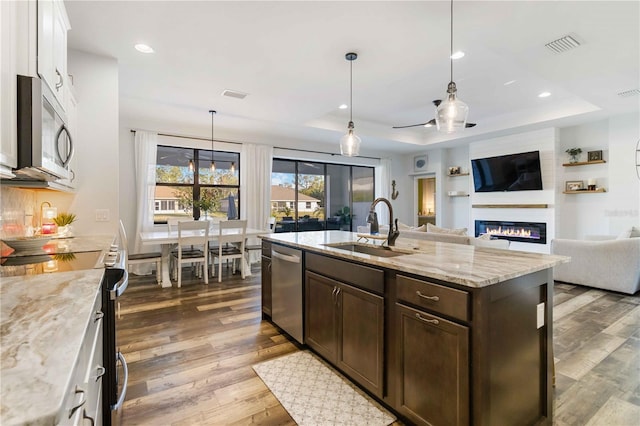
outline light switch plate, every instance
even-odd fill
[[[545,325],[545,304],[544,302],[537,305],[537,327],[538,329]]]

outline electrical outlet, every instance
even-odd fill
[[[105,222],[109,221],[109,213],[110,213],[108,209],[96,209],[96,221],[99,222]]]

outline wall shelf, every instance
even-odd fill
[[[454,177],[463,176],[467,176],[470,174],[468,173],[459,173],[455,174],[447,174],[448,177]]]
[[[448,197],[469,197],[469,194],[448,194]]]
[[[548,208],[548,204],[473,204],[471,208]]]
[[[599,160],[595,161],[580,162],[572,163],[563,163],[562,166],[568,167],[577,166],[606,163],[606,161],[604,160]]]
[[[603,193],[607,191],[603,188],[599,188],[595,190],[587,190],[567,191],[563,191],[564,194],[573,194],[592,193]]]

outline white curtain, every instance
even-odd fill
[[[141,253],[153,251],[154,247],[143,246],[140,240],[140,232],[153,230],[154,220],[155,177],[156,171],[157,141],[157,133],[141,131],[136,131],[134,145],[135,158],[136,196],[136,213],[135,242],[133,253]],[[151,264],[140,264],[132,266],[132,272],[139,275],[151,274]]]
[[[273,156],[273,147],[265,145],[246,144],[242,144],[241,155],[241,192],[240,198],[241,208],[241,219],[246,219],[248,228],[267,229],[267,223],[270,215],[271,179]],[[260,259],[260,252],[252,251],[249,262],[252,263]],[[247,244],[259,244],[261,241],[257,238],[250,238]]]
[[[388,199],[393,205],[394,201],[390,199],[391,185],[391,159],[387,158],[381,158],[378,166],[376,166],[376,197],[383,197]],[[376,206],[376,210],[379,224],[386,225],[389,223],[389,212],[387,206],[381,203]]]

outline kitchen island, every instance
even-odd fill
[[[553,292],[552,267],[570,260],[566,257],[400,238],[390,250],[358,242],[357,234],[337,231],[271,234],[263,237],[263,292],[270,292],[271,278],[265,263],[276,261],[269,254],[280,245],[302,251],[304,324],[304,343],[331,363],[369,393],[411,423],[428,424],[520,425],[551,422],[553,394],[552,311]],[[263,306],[264,316],[269,316],[270,306]],[[270,303],[270,296],[263,294],[263,303]]]

